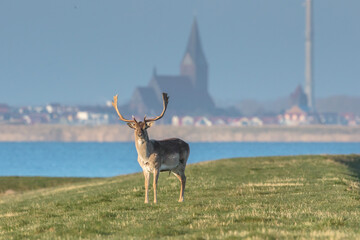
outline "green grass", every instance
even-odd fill
[[[177,203],[180,185],[176,178],[165,173],[161,173],[159,181],[158,204],[144,204],[144,180],[142,174],[135,174],[110,178],[86,180],[79,182],[65,183],[58,180],[59,185],[0,197],[0,239],[7,239],[174,239],[236,239],[240,238],[267,239],[297,238],[308,239],[360,239],[360,191],[359,187],[360,171],[360,155],[348,156],[311,156],[248,158],[229,159],[190,165],[186,168],[187,184],[184,203]],[[6,185],[5,177],[1,183]],[[150,201],[153,196],[150,190]]]
[[[17,193],[21,193],[25,191],[33,190],[58,186],[60,185],[69,184],[87,181],[96,180],[89,178],[80,178],[50,177],[0,177],[0,194],[12,193],[10,194]]]

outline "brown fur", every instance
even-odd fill
[[[169,97],[166,92],[162,94],[163,100],[163,110],[161,114],[153,119],[147,119],[145,115],[143,122],[137,122],[134,116],[132,121],[124,118],[119,111],[117,105],[118,95],[114,96],[114,100],[112,104],[116,111],[120,120],[127,122],[128,126],[134,130],[135,138],[135,144],[138,155],[138,161],[143,170],[145,181],[145,203],[148,203],[148,190],[150,177],[150,173],[153,173],[154,203],[157,203],[157,184],[160,171],[168,171],[173,173],[178,178],[181,183],[181,186],[179,202],[183,202],[184,198],[184,193],[186,181],[185,170],[186,165],[190,152],[189,145],[181,139],[173,138],[159,141],[153,140],[149,140],[147,129],[156,121],[162,118],[167,108]]]
[[[159,174],[160,171],[171,171],[179,180],[181,184],[179,203],[184,200],[184,193],[186,181],[185,168],[190,151],[189,146],[187,143],[180,139],[175,138],[158,141],[154,140],[149,140],[147,130],[151,125],[150,123],[138,122],[127,124],[136,131],[134,131],[135,137],[135,144],[138,154],[138,161],[143,170],[145,181],[145,203],[148,203],[148,190],[150,177],[150,173],[153,173],[154,178],[153,182],[154,194],[154,202],[157,203],[157,193],[156,191]]]

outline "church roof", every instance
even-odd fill
[[[205,65],[207,64],[205,56],[203,52],[201,43],[200,36],[196,19],[196,17],[193,22],[191,32],[188,41],[187,47],[185,52],[184,57],[184,59],[188,53],[194,61],[200,64],[204,64]]]
[[[157,96],[155,94],[154,90],[150,88],[146,87],[138,87],[136,90],[141,97],[143,102],[145,102],[148,108],[149,107],[155,107],[151,105],[153,105],[157,103]]]
[[[214,108],[214,104],[210,96],[207,92],[201,92],[195,90],[189,77],[185,76],[170,76],[158,75],[153,77],[149,85],[153,89],[158,99],[161,103],[161,93],[164,92],[168,93],[170,97],[170,102],[172,108],[184,113],[193,112],[196,110],[207,112],[206,111]],[[172,99],[175,101],[171,101]]]
[[[182,93],[188,91],[188,90],[193,88],[192,82],[191,81],[189,77],[185,76],[170,76],[162,75],[154,77],[150,84],[152,86],[154,86],[155,81],[157,85],[161,91],[166,91],[169,93],[174,93],[174,94],[182,92]]]
[[[306,109],[308,104],[307,103],[307,97],[302,88],[301,85],[298,85],[298,86],[290,96],[291,105],[296,105],[303,109]]]
[[[147,87],[137,87],[134,92],[131,100],[128,106],[128,111],[132,114],[136,115],[140,114],[144,115],[145,114],[149,114],[147,115],[153,114],[153,112],[159,109],[161,109],[162,106],[157,97],[153,88]]]
[[[148,87],[139,87],[136,89],[128,106],[129,111],[132,111],[134,115],[139,114],[139,115],[143,114],[152,115],[162,110],[162,93],[167,92],[170,98],[168,110],[167,110],[169,117],[171,114],[184,115],[195,115],[208,114],[214,111],[215,105],[211,97],[208,92],[206,87],[195,87],[196,81],[207,81],[207,75],[201,76],[194,76],[190,73],[178,75],[158,75],[155,67]],[[186,50],[184,56],[182,64],[189,65],[196,65],[196,69],[198,70],[198,64],[203,72],[207,73],[207,63],[202,49],[199,32],[196,19],[194,19]]]

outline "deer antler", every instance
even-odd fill
[[[118,95],[115,95],[113,98],[112,106],[114,107],[119,117],[119,119],[125,122],[134,122],[134,120],[128,120],[124,118],[123,117],[120,113],[117,106]]]
[[[146,115],[145,114],[144,121],[145,122],[155,121],[158,120],[162,118],[167,108],[168,103],[169,99],[169,95],[168,97],[167,93],[163,93],[162,95],[163,99],[163,109],[162,113],[158,116],[154,118],[150,119],[146,119]]]

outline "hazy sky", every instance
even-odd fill
[[[103,104],[115,94],[119,93],[119,103],[128,101],[136,86],[146,86],[150,79],[153,67],[156,66],[158,74],[168,74],[177,75],[187,42],[194,14],[197,16],[203,48],[209,65],[209,91],[214,98],[220,101],[250,99],[266,100],[288,95],[300,84],[304,83],[304,45],[305,11],[302,0],[218,0],[188,1],[148,0],[126,1],[60,0],[54,1],[0,0],[0,103],[7,103],[11,105],[30,105],[57,102],[68,104]],[[314,76],[316,97],[323,97],[335,95],[345,95],[359,96],[360,82],[360,0],[314,0]]]

